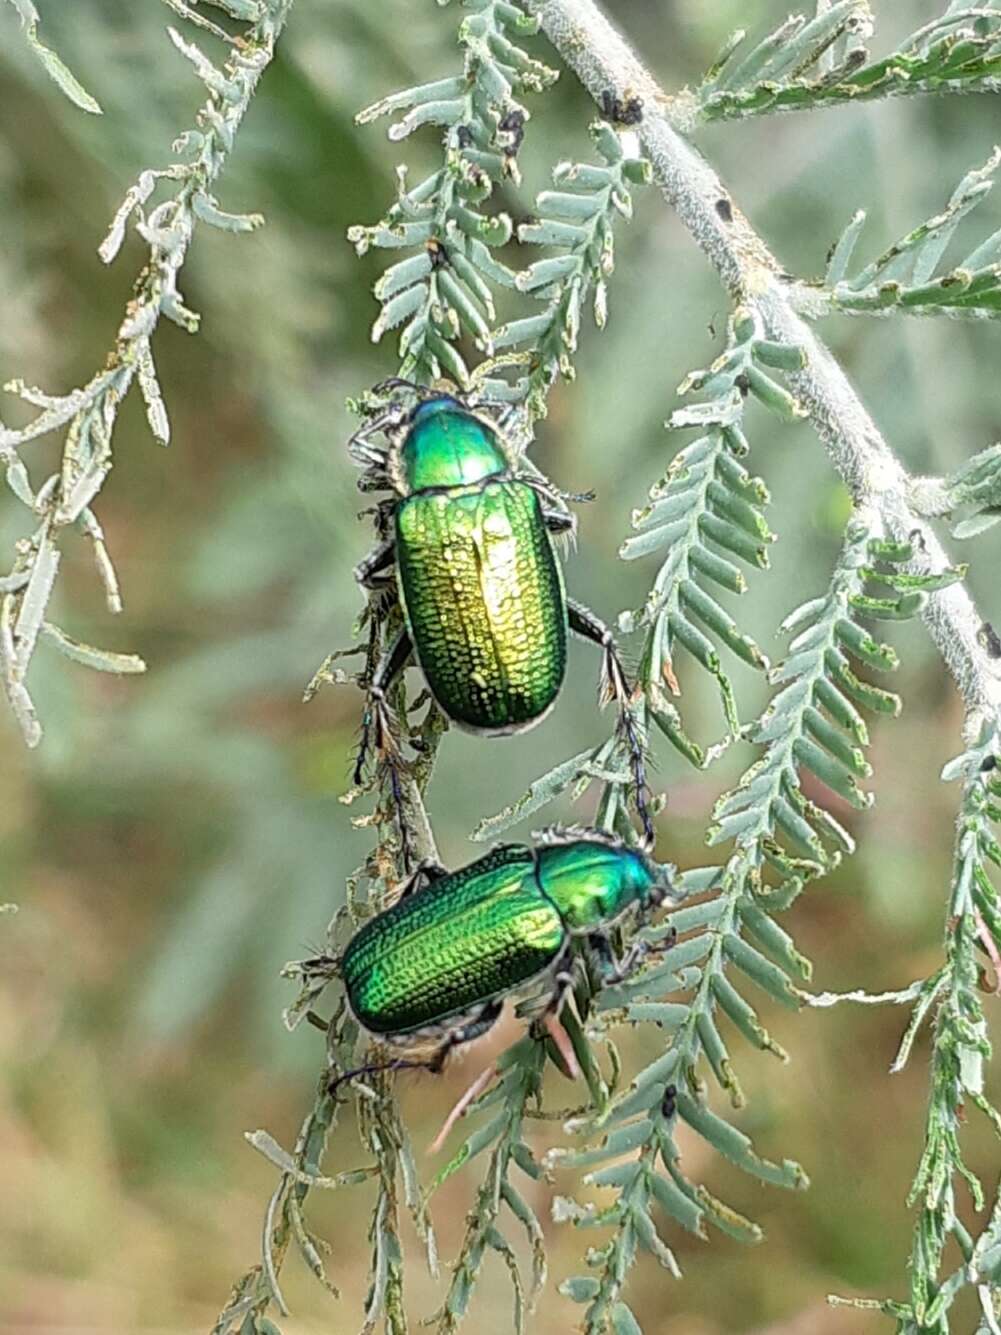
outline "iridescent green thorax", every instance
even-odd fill
[[[629,848],[583,840],[542,846],[537,852],[540,883],[545,894],[554,904],[567,928],[572,932],[592,930],[615,919],[630,905],[635,903],[642,907],[660,902],[661,894],[653,867],[641,853]]]
[[[427,489],[468,485],[508,471],[508,460],[496,432],[484,421],[474,415],[453,397],[443,395],[421,401],[411,416],[408,432],[399,452],[401,475],[408,492],[419,492]]]
[[[400,595],[417,658],[434,697],[450,719],[471,730],[492,733],[517,731],[540,719],[556,699],[566,668],[567,615],[561,573],[545,526],[537,493],[523,481],[488,481],[447,492],[416,493],[401,501],[396,511],[396,550]]]
[[[342,973],[354,1016],[371,1032],[401,1034],[425,1027],[507,992],[546,968],[560,951],[566,934],[556,909],[538,892],[532,849],[508,845],[410,895],[363,926],[349,944],[342,959]]]

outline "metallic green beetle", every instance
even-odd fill
[[[415,407],[393,404],[356,432],[348,448],[365,470],[358,484],[364,490],[390,490],[395,494],[376,509],[380,544],[355,569],[356,580],[369,589],[383,588],[395,581],[406,624],[372,672],[355,779],[360,782],[371,744],[383,755],[391,744],[385,702],[386,693],[413,653],[434,699],[446,716],[463,729],[487,736],[520,732],[541,721],[555,704],[566,670],[569,629],[602,647],[605,697],[616,700],[632,760],[637,804],[647,839],[652,840],[641,744],[627,706],[630,690],[609,629],[584,606],[566,597],[562,573],[549,535],[573,532],[576,522],[562,503],[567,498],[536,475],[517,470],[515,455],[486,407],[476,411],[454,395],[430,391],[393,379],[376,388],[376,393],[405,388],[418,395]],[[371,437],[382,434],[387,444],[374,444]]]
[[[438,1071],[451,1048],[484,1034],[498,1018],[507,996],[529,996],[533,1014],[557,1013],[584,956],[602,985],[623,979],[651,947],[640,939],[617,959],[608,933],[631,911],[644,922],[672,891],[664,871],[640,852],[596,831],[550,832],[539,846],[501,845],[476,862],[449,874],[441,867],[422,867],[395,904],[366,923],[350,941],[338,965],[352,1015],[366,1031],[397,1046],[433,1042],[438,1046],[427,1062],[398,1062],[393,1065],[423,1065]]]

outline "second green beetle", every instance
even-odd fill
[[[395,495],[376,510],[382,541],[354,571],[359,582],[373,590],[395,580],[406,624],[370,676],[368,706],[355,775],[359,782],[373,735],[377,747],[384,732],[385,693],[413,654],[441,711],[461,728],[481,734],[500,735],[523,731],[540,721],[554,705],[566,673],[568,630],[599,644],[603,650],[603,679],[608,698],[616,700],[631,754],[638,807],[647,839],[653,834],[646,805],[642,747],[626,707],[630,691],[609,629],[584,606],[568,598],[550,535],[572,532],[575,522],[556,491],[534,474],[521,472],[497,422],[452,395],[410,388],[418,398],[414,406],[392,405],[357,432],[351,443],[352,457],[366,468],[359,484],[363,490],[389,489]],[[372,442],[380,433],[388,444]]]
[[[537,1013],[556,1012],[573,981],[578,954],[585,950],[602,983],[620,980],[633,969],[649,948],[640,940],[617,959],[608,936],[611,928],[632,910],[642,923],[671,893],[665,873],[642,853],[596,832],[570,831],[535,846],[501,845],[476,862],[454,872],[425,868],[395,904],[365,924],[350,941],[338,965],[352,1013],[364,1030],[397,1045],[432,1041],[437,1051],[425,1065],[438,1069],[451,1049],[482,1034],[497,1020],[507,996],[531,992]],[[422,889],[415,888],[422,876],[430,882]]]

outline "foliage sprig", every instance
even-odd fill
[[[490,1251],[499,1255],[508,1271],[514,1294],[513,1328],[517,1335],[523,1335],[526,1312],[546,1280],[546,1262],[543,1229],[532,1208],[511,1179],[511,1170],[516,1167],[531,1179],[540,1179],[543,1171],[523,1135],[524,1122],[531,1106],[539,1106],[547,1046],[531,1035],[508,1049],[497,1062],[497,1078],[467,1112],[474,1114],[497,1108],[489,1120],[476,1128],[433,1181],[430,1191],[436,1190],[453,1172],[489,1150],[488,1165],[467,1220],[466,1229],[443,1306],[431,1321],[443,1335],[453,1335],[464,1317],[484,1259]],[[502,1207],[528,1239],[532,1261],[532,1280],[526,1291],[514,1250],[500,1222]]]
[[[607,280],[614,268],[614,223],[617,217],[632,218],[632,186],[649,183],[649,163],[626,152],[622,137],[607,121],[599,120],[591,124],[590,133],[601,163],[562,162],[553,169],[554,190],[541,192],[536,199],[536,219],[519,225],[517,236],[522,244],[544,246],[564,253],[546,257],[515,274],[514,287],[546,303],[545,312],[512,321],[497,329],[492,343],[497,351],[528,346],[528,374],[510,390],[505,381],[485,380],[484,391],[502,397],[523,398],[532,417],[544,416],[548,390],[558,376],[571,381],[574,376],[573,357],[577,349],[581,319],[590,298],[595,326],[603,328],[607,318]]]
[[[734,850],[724,867],[705,869],[689,882],[708,897],[671,915],[669,927],[647,931],[654,938],[673,927],[683,938],[636,978],[603,990],[596,1004],[606,1023],[652,1023],[670,1035],[666,1051],[634,1078],[601,1115],[569,1123],[568,1130],[605,1133],[598,1147],[557,1157],[569,1166],[594,1168],[584,1182],[616,1189],[617,1201],[603,1210],[565,1205],[561,1212],[581,1227],[612,1226],[612,1241],[587,1255],[598,1275],[572,1279],[565,1292],[586,1306],[584,1330],[590,1335],[612,1328],[638,1329],[622,1295],[625,1276],[641,1247],[675,1273],[678,1266],[652,1218],[652,1206],[700,1236],[707,1222],[746,1242],[760,1238],[759,1228],[683,1175],[674,1138],[678,1118],[725,1157],[762,1181],[786,1187],[806,1186],[804,1170],[790,1160],[775,1164],[759,1156],[746,1136],[708,1107],[703,1062],[736,1109],[745,1099],[715,1015],[721,1011],[753,1046],[787,1060],[733,980],[733,973],[788,1008],[801,1004],[796,984],[809,980],[811,967],[773,915],[791,904],[808,880],[832,868],[854,843],[838,821],[804,792],[804,774],[810,774],[838,797],[859,808],[872,801],[856,782],[870,772],[861,750],[868,738],[858,706],[884,713],[898,711],[898,698],[859,679],[850,660],[879,669],[895,667],[895,655],[858,625],[859,616],[899,619],[918,611],[924,592],[960,576],[953,570],[936,577],[916,577],[900,569],[911,550],[872,537],[869,520],[853,520],[827,595],[806,602],[783,626],[794,634],[787,658],[770,673],[780,690],[747,735],[767,748],[734,789],[718,802],[709,843],[733,839]]]
[[[697,116],[704,121],[741,118],[765,113],[811,110],[820,107],[906,95],[945,93],[998,92],[1001,69],[1001,12],[990,1],[980,4],[951,3],[941,16],[912,33],[888,56],[871,60],[865,44],[874,28],[868,0],[838,0],[809,19],[794,14],[745,54],[742,49],[747,34],[742,30],[734,34],[696,92]]]
[[[514,287],[516,275],[490,253],[510,240],[514,226],[506,213],[487,214],[485,207],[499,182],[518,179],[517,158],[528,113],[515,95],[546,89],[557,74],[526,54],[513,39],[536,32],[539,23],[505,0],[463,0],[470,12],[459,27],[458,40],[464,51],[464,72],[388,96],[358,114],[361,125],[384,115],[404,113],[389,129],[390,140],[401,141],[421,126],[431,124],[444,128],[445,163],[417,185],[408,189],[405,166],[398,169],[397,200],[377,225],[351,227],[347,235],[360,256],[373,247],[414,251],[382,273],[373,290],[383,307],[371,330],[373,341],[400,327],[401,376],[428,383],[446,374],[463,388],[470,388],[470,377],[465,358],[455,344],[466,334],[484,355],[493,354],[494,286]]]
[[[972,1235],[961,1218],[956,1188],[963,1183],[977,1212],[985,1210],[984,1187],[965,1161],[962,1143],[967,1106],[975,1107],[1001,1137],[1001,1114],[985,1093],[986,1065],[992,1054],[982,996],[998,990],[1001,959],[1001,901],[997,884],[1001,850],[994,828],[1001,819],[1000,752],[997,719],[984,721],[972,746],[945,767],[942,778],[964,781],[958,820],[951,893],[945,922],[942,965],[911,989],[915,1008],[890,1071],[900,1072],[910,1059],[917,1036],[931,1015],[930,1095],[925,1121],[923,1150],[907,1203],[918,1206],[909,1264],[910,1292],[906,1301],[831,1299],[835,1302],[877,1308],[895,1319],[899,1335],[949,1335],[955,1301],[968,1286],[976,1289],[984,1317],[981,1332],[995,1331],[1001,1295],[1001,1205],[996,1203],[979,1236]],[[943,1273],[948,1247],[958,1252],[956,1268]]]
[[[667,692],[681,694],[675,664],[681,649],[716,680],[730,736],[740,731],[735,694],[717,648],[719,643],[754,669],[767,669],[767,658],[718,601],[716,588],[740,595],[748,587],[741,566],[768,568],[768,546],[775,540],[762,511],[770,496],[762,480],[749,474],[742,461],[750,449],[742,425],[746,398],[752,396],[785,421],[804,414],[795,397],[775,378],[775,372],[797,371],[803,363],[801,350],[765,338],[757,318],[743,306],[729,319],[726,348],[708,369],[692,372],[679,388],[679,393],[700,392],[703,401],[674,412],[667,423],[668,430],[699,429],[699,437],[679,450],[664,477],[650,489],[650,504],[632,514],[636,535],[625,540],[619,554],[628,561],[659,551],[667,551],[643,607],[619,617],[622,631],[645,630],[639,676],[653,722],[674,745],[697,764],[705,760],[700,747],[687,735]]]
[[[233,147],[235,137],[286,22],[292,0],[258,0],[241,15],[235,0],[227,0],[227,11],[248,20],[239,44],[230,46],[225,64],[220,68],[177,31],[169,28],[170,38],[209,92],[195,128],[184,133],[174,146],[180,157],[166,168],[144,171],[125,199],[99,252],[106,264],[116,258],[131,218],[150,249],[106,364],[83,386],[64,395],[51,395],[15,379],[6,386],[39,411],[27,426],[14,430],[0,425],[0,459],[11,491],[33,514],[34,532],[18,542],[13,567],[0,583],[0,671],[7,697],[28,746],[38,745],[42,732],[25,681],[36,645],[43,637],[72,660],[113,674],[145,671],[139,656],[111,653],[77,641],[49,621],[47,611],[56,581],[63,532],[73,527],[90,539],[109,613],[122,611],[118,579],[93,505],[111,469],[113,436],[121,403],[134,384],[139,386],[151,431],[158,444],[169,444],[170,428],[155,367],[151,339],[163,315],[193,334],[200,318],[185,306],[177,282],[198,222],[233,232],[250,232],[264,223],[260,215],[231,215],[220,210],[212,192]],[[35,490],[18,450],[29,442],[65,427],[66,431],[60,467]],[[174,193],[152,208],[146,206],[164,181],[176,183]]]
[[[943,269],[942,260],[961,220],[982,202],[994,187],[993,177],[1001,158],[1001,149],[996,148],[983,166],[967,172],[953,192],[944,210],[921,224],[852,276],[846,276],[866,215],[857,211],[830,253],[825,280],[825,296],[831,308],[847,314],[885,315],[899,313],[969,319],[996,319],[1001,317],[1001,230],[995,231],[958,263]]]

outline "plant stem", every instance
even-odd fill
[[[596,100],[609,91],[620,98],[640,96],[645,114],[638,131],[662,193],[712,264],[731,296],[758,312],[770,339],[803,348],[807,365],[788,379],[857,505],[871,503],[877,508],[888,535],[898,540],[911,540],[920,555],[913,568],[922,572],[938,571],[951,563],[932,528],[911,507],[908,501],[909,474],[883,437],[834,357],[799,313],[806,293],[783,269],[731,199],[715,171],[667,119],[668,98],[639,57],[592,0],[526,0],[556,50]],[[979,638],[984,621],[965,586],[958,583],[931,596],[922,614],[928,629],[969,710],[991,715],[1001,714],[1001,680]]]

